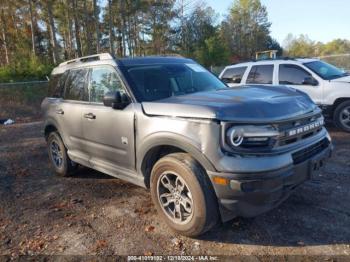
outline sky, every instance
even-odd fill
[[[268,13],[269,20],[272,24],[271,29],[271,35],[282,45],[288,33],[292,33],[294,35],[307,34],[311,40],[318,41],[327,42],[337,38],[347,39],[350,40],[350,0],[261,0],[262,4],[266,6]],[[229,12],[229,8],[232,4],[234,0],[206,0],[204,1],[221,15],[221,19]]]

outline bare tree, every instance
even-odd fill
[[[119,8],[121,15],[121,36],[123,49],[122,50],[122,55],[125,56],[126,56],[126,32],[125,34],[126,29],[125,12],[125,1],[119,1],[120,5]]]
[[[4,13],[4,9],[2,7],[1,12],[1,13],[2,35],[3,44],[5,53],[6,64],[8,64],[10,63],[8,51],[8,43],[6,29],[6,22]]]
[[[92,36],[91,31],[89,27],[89,16],[88,11],[87,2],[88,1],[84,0],[84,15],[85,23],[84,28],[85,26],[86,40],[87,52],[89,55],[92,54],[92,46],[91,48],[92,40]]]
[[[112,4],[112,0],[108,0],[109,8],[109,36],[110,48],[110,52],[113,56],[115,54],[114,49],[114,36],[113,23],[113,19]]]
[[[52,9],[52,0],[46,0],[47,12],[48,16],[48,20],[50,28],[50,33],[51,43],[53,51],[52,53],[53,61],[54,64],[57,64],[58,60],[58,47],[56,35],[56,31],[54,21]]]
[[[72,57],[73,41],[73,33],[71,17],[70,4],[69,5],[70,0],[66,0],[66,5],[68,6],[67,10],[68,32],[68,57],[70,58]]]
[[[28,0],[29,4],[30,18],[31,35],[32,43],[32,49],[33,55],[36,55],[36,51],[35,34],[34,19],[33,12],[33,8],[32,4],[33,4],[32,0]]]
[[[77,51],[77,54],[80,58],[82,55],[81,45],[80,32],[80,28],[79,21],[77,15],[77,1],[79,0],[73,0],[73,15],[74,23],[75,35]]]
[[[97,2],[97,0],[93,0],[94,16],[96,31],[96,52],[99,53],[100,51],[100,38],[99,17],[99,12]]]

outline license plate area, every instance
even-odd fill
[[[321,172],[325,163],[323,158],[321,159],[312,159],[309,163],[309,179],[312,179],[319,175]]]

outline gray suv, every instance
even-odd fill
[[[47,141],[49,157],[55,172],[62,176],[71,175],[80,164],[149,189],[154,203],[159,213],[171,228],[183,235],[194,236],[204,233],[220,221],[226,221],[238,216],[255,216],[280,204],[295,188],[318,172],[332,152],[331,140],[325,128],[320,109],[302,92],[287,87],[247,86],[230,89],[216,77],[192,60],[178,57],[152,57],[116,59],[108,54],[101,54],[68,61],[61,64],[53,70],[50,80],[50,95],[42,103],[45,120],[45,136]]]

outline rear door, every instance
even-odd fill
[[[278,75],[279,84],[289,86],[307,93],[316,104],[322,104],[323,93],[322,86],[319,84],[314,85],[306,84],[304,79],[312,77],[312,74],[308,72],[304,69],[298,65],[294,64],[281,63],[279,66]]]
[[[132,103],[123,109],[116,109],[104,106],[103,101],[104,94],[110,91],[114,91],[118,90],[122,93],[128,94],[115,68],[109,65],[102,65],[91,68],[89,84],[90,100],[89,106],[84,108],[83,115],[83,131],[85,142],[85,149],[91,157],[90,162],[93,166],[108,169],[114,169],[120,167],[126,168],[130,170],[135,168],[134,135],[134,111]]]
[[[250,71],[246,80],[246,84],[251,84],[268,85],[272,85],[273,83],[273,77],[274,65],[272,64],[265,64],[263,65],[255,65],[251,67]]]
[[[64,85],[63,98],[57,105],[55,111],[57,116],[56,119],[60,127],[61,134],[63,137],[67,147],[69,155],[75,156],[72,158],[79,158],[84,164],[88,158],[84,151],[84,142],[82,130],[82,113],[84,108],[88,106],[89,103],[88,98],[88,90],[87,81],[88,69],[73,69],[68,72],[68,75]]]

